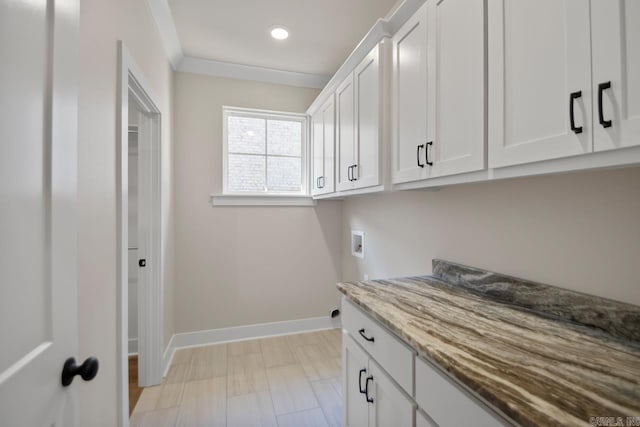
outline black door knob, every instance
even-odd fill
[[[66,360],[62,371],[61,380],[62,385],[66,387],[70,385],[76,375],[80,375],[83,380],[88,381],[94,379],[97,374],[99,366],[98,360],[94,357],[87,358],[80,366],[76,365],[75,358],[71,357]]]

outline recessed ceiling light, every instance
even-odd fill
[[[277,40],[284,40],[288,38],[289,34],[288,30],[285,28],[281,26],[274,26],[276,27],[272,27],[270,33],[273,38]]]

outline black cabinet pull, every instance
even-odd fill
[[[583,126],[576,127],[575,125],[575,121],[574,108],[575,100],[581,97],[582,95],[581,91],[576,91],[578,92],[572,92],[570,95],[570,104],[569,108],[570,110],[569,114],[570,120],[570,127],[572,131],[576,134],[580,134],[583,130]]]
[[[319,188],[324,188],[325,186],[325,177],[323,176],[319,176],[321,184]]]
[[[374,337],[367,337],[365,334],[365,329],[363,328],[358,331],[359,333],[366,341],[373,342],[375,341]]]
[[[374,380],[372,376],[368,376],[366,379],[365,384],[365,393],[366,401],[370,403],[374,403],[374,399],[369,397],[368,393],[369,389],[369,381],[370,381]]]
[[[356,169],[358,166],[359,165],[356,164],[352,165],[353,170],[352,175],[353,181],[357,181],[358,177],[357,179],[356,173]]]
[[[425,156],[426,164],[430,166],[433,166],[433,162],[429,160],[429,146],[433,146],[433,141],[430,141],[426,143],[425,152]]]
[[[82,364],[78,366],[75,359],[71,357],[66,360],[64,364],[61,376],[61,384],[65,387],[69,386],[72,383],[75,376],[79,374],[84,381],[89,381],[95,378],[98,372],[99,366],[98,360],[94,357],[87,358]]]
[[[319,183],[319,181],[320,177],[317,177],[316,180],[316,188],[318,189],[320,188]]]
[[[361,394],[365,394],[367,390],[363,389],[361,379],[362,381],[362,374],[365,373],[366,373],[366,368],[362,368],[359,372],[359,391]]]
[[[347,176],[348,174],[348,180],[351,181],[352,181],[351,174],[351,172],[352,166],[349,166],[347,172],[348,172]]]
[[[423,148],[424,148],[424,144],[419,144],[421,145],[417,145],[417,163],[418,167],[424,168],[424,164],[421,164],[420,161],[420,149]]]
[[[607,89],[611,88],[611,83],[609,80],[608,82],[600,83],[598,86],[598,103],[599,123],[605,128],[611,127],[613,121],[604,119],[603,106],[603,91]]]

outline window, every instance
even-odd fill
[[[223,107],[223,154],[224,158],[223,177],[224,194],[239,195],[307,195],[306,174],[306,116],[301,114]]]

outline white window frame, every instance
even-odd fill
[[[308,116],[304,114],[278,111],[222,106],[222,174],[223,190],[222,194],[212,196],[213,205],[270,205],[274,204],[281,205],[314,205],[310,195],[309,176],[309,133]],[[301,192],[297,193],[289,192],[233,192],[228,190],[228,120],[230,116],[256,118],[270,120],[278,120],[297,121],[301,123],[302,130],[301,153]]]

